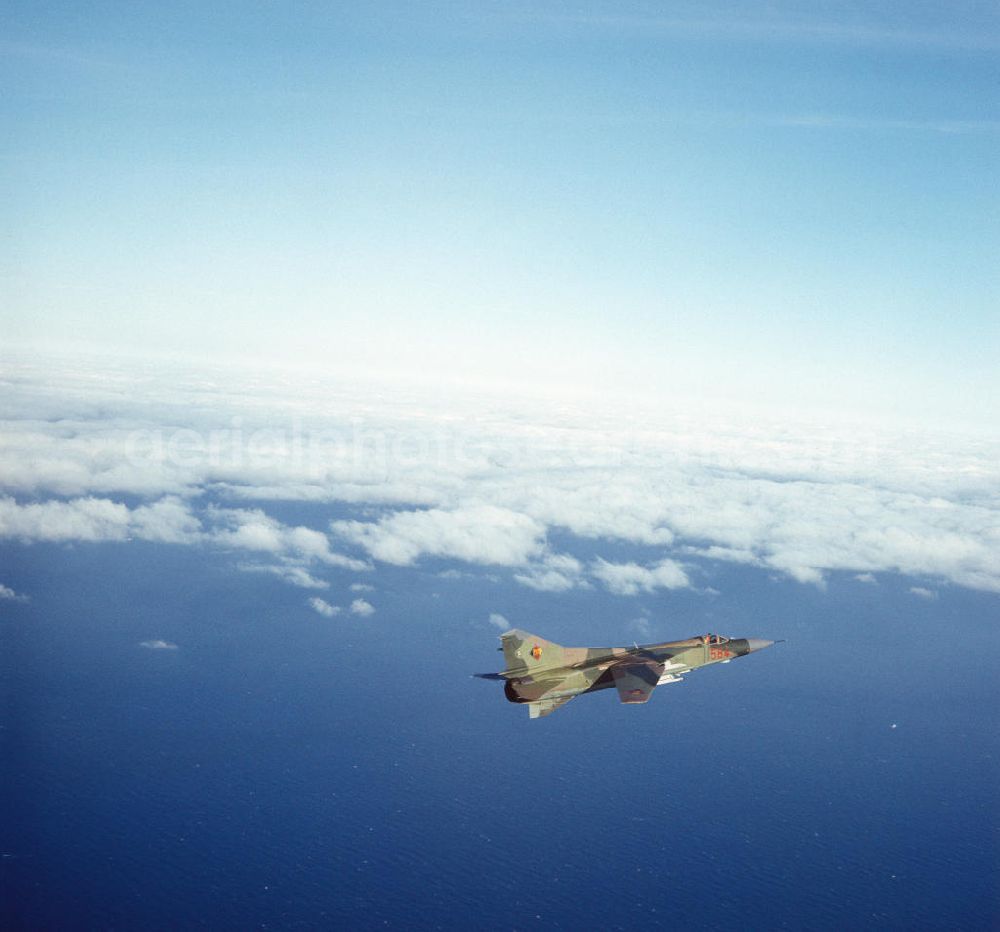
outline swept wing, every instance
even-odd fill
[[[664,672],[664,664],[651,660],[628,660],[612,666],[611,673],[621,702],[627,704],[646,703]]]
[[[573,699],[575,696],[562,696],[557,698],[547,699],[543,699],[527,703],[529,710],[529,717],[532,719],[547,716]]]

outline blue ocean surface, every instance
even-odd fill
[[[328,572],[331,589],[318,593],[291,587],[270,574],[237,571],[236,555],[133,541],[69,546],[7,544],[0,552],[5,582],[32,600],[0,605],[3,669],[2,925],[7,929],[172,929],[185,928],[530,929],[988,929],[999,925],[997,597],[949,586],[927,599],[908,592],[915,580],[884,576],[875,585],[834,573],[824,590],[735,565],[703,563],[694,589],[625,599],[596,589],[547,594],[516,585],[509,573],[426,560],[416,567]],[[502,668],[492,612],[521,627],[570,646],[676,639],[703,632],[786,640],[765,651],[660,688],[646,706],[621,706],[613,690],[582,697],[542,721],[504,700],[500,686],[468,675]],[[369,582],[374,615],[321,617],[306,602],[313,594],[346,606],[355,581]],[[560,541],[586,558],[586,541]],[[622,547],[619,556],[646,557],[641,548]],[[317,528],[330,515],[310,505]]]

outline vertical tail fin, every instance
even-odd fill
[[[565,649],[560,645],[546,640],[536,635],[518,629],[514,629],[501,635],[501,639],[506,671],[526,675],[549,668],[563,665]]]

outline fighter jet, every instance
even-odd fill
[[[504,691],[508,701],[527,704],[531,719],[547,716],[579,695],[615,687],[623,704],[647,703],[656,685],[680,682],[684,674],[701,667],[734,659],[771,646],[775,641],[756,639],[733,639],[714,634],[658,644],[618,648],[567,648],[518,629],[513,629],[500,636],[506,669],[498,673],[473,674],[479,678],[504,681]]]

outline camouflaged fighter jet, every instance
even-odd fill
[[[613,687],[617,689],[620,701],[627,704],[646,703],[657,685],[680,682],[685,673],[710,664],[723,663],[773,645],[774,641],[757,639],[736,639],[710,634],[679,641],[626,648],[567,648],[521,630],[513,629],[500,636],[506,669],[499,673],[474,674],[480,678],[504,681],[504,691],[508,701],[528,704],[530,719],[546,716],[579,695]]]

